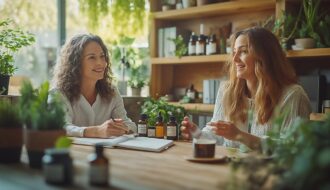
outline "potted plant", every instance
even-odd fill
[[[63,128],[65,124],[65,114],[60,97],[55,94],[49,97],[49,84],[50,83],[46,82],[41,85],[39,89],[34,89],[30,82],[25,82],[21,89],[21,97],[19,101],[20,109],[22,118],[25,125],[23,136],[25,145],[28,153],[30,167],[35,168],[41,168],[41,160],[45,149],[53,147],[55,142],[58,137],[65,135],[65,131]]]
[[[327,189],[330,185],[329,177],[330,161],[329,139],[330,135],[330,116],[329,113],[324,121],[310,121],[296,120],[287,130],[285,134],[279,132],[279,127],[283,120],[283,117],[276,120],[273,130],[265,142],[265,153],[271,153],[270,155],[262,156],[253,155],[242,159],[234,160],[233,165],[234,173],[244,172],[244,178],[241,174],[239,178],[240,183],[237,183],[238,176],[232,175],[231,181],[230,185],[232,189],[312,189]]]
[[[7,19],[8,20],[0,21],[0,90],[0,94],[7,95],[8,93],[8,88],[10,76],[13,75],[14,72],[17,68],[13,65],[14,59],[14,53],[21,49],[22,47],[30,45],[35,41],[35,39],[33,35],[27,32],[25,32],[20,29],[14,29],[9,25],[13,22],[11,20]]]
[[[318,24],[320,18],[319,14],[320,0],[303,0],[302,3],[303,13],[304,13],[300,19],[300,27],[298,30],[298,38],[295,39],[295,45],[299,48],[307,49],[315,47],[316,41],[320,41],[320,37],[318,33],[316,32],[316,28]]]
[[[18,107],[15,103],[15,105],[6,100],[2,100],[4,101],[0,101],[0,156],[0,163],[16,163],[20,161],[20,158],[23,141],[22,134],[22,126],[21,119],[19,115],[19,112]]]
[[[135,63],[136,64],[132,64],[129,70],[130,71],[128,83],[132,90],[132,96],[140,96],[141,94],[141,88],[145,86],[147,83],[147,66],[144,64],[143,63],[139,64]]]
[[[179,57],[180,58],[185,55],[187,54],[188,50],[187,45],[186,45],[184,40],[182,36],[180,35],[179,35],[175,38],[169,38],[168,40],[172,41],[175,45],[175,53],[174,51],[175,56]]]
[[[172,115],[176,118],[177,122],[177,123],[181,123],[186,113],[185,109],[183,107],[179,106],[172,105],[165,101],[165,100],[161,98],[158,100],[154,100],[156,99],[148,98],[144,103],[141,108],[142,112],[143,113],[148,115],[148,126],[154,126],[156,122],[158,114],[159,113],[161,113],[164,119],[164,123],[168,123],[170,115]]]

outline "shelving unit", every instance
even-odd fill
[[[187,111],[192,113],[196,112],[209,113],[207,114],[213,113],[214,108],[214,104],[210,104],[196,103],[184,103],[174,102],[170,102],[170,104],[178,106],[180,106],[184,107]]]
[[[159,28],[175,26],[192,31],[199,32],[199,24],[204,23],[204,29],[221,26],[229,22],[233,22],[233,31],[247,27],[253,22],[263,21],[272,16],[279,17],[285,11],[296,7],[301,2],[294,0],[234,0],[178,10],[161,11],[161,1],[155,0],[151,0],[152,21],[150,37],[150,48],[152,69],[151,78],[150,94],[153,98],[157,98],[166,94],[173,94],[175,88],[186,88],[192,83],[198,91],[202,91],[202,84],[203,80],[213,78],[219,78],[225,75],[224,65],[231,57],[227,54],[220,54],[208,56],[183,56],[182,58],[174,57],[158,57],[157,32]],[[288,50],[287,56],[294,64],[299,66],[308,64],[323,65],[330,65],[330,48],[319,48],[317,49],[310,49],[298,51]],[[214,105],[206,104],[178,104],[184,107],[189,111],[198,111],[206,113],[212,113]],[[207,30],[203,33],[209,35]],[[318,60],[317,64],[313,60]],[[309,59],[307,62],[305,58]]]

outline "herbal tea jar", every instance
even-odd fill
[[[69,149],[55,149],[51,148],[53,149],[46,149],[46,150],[45,154],[42,160],[43,162],[43,169],[46,182],[50,184],[61,185],[68,185],[72,184],[73,174],[73,169],[72,160],[69,154]]]

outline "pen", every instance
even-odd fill
[[[115,127],[125,130],[127,132],[129,132],[129,129],[120,125],[114,125]],[[117,122],[112,116],[111,119],[114,120],[112,121],[116,123]]]

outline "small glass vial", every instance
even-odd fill
[[[176,121],[176,119],[173,115],[171,116],[170,117],[170,121],[167,123],[166,138],[170,140],[177,140],[178,138],[178,125]]]
[[[95,153],[91,154],[89,157],[89,166],[90,164],[89,173],[89,182],[91,185],[98,186],[108,186],[109,172],[109,160],[104,156],[103,152],[104,148],[102,144],[96,144],[95,147]]]
[[[157,119],[157,121],[155,125],[156,133],[156,138],[160,138],[163,139],[164,137],[164,127],[163,118],[161,114],[161,112],[159,112]]]
[[[196,55],[205,55],[205,37],[202,33],[200,36],[199,34],[198,40],[196,42]]]
[[[213,35],[209,35],[211,36],[209,37],[206,49],[207,49],[206,51],[206,55],[211,55],[216,54],[217,48],[216,41],[215,37],[216,38],[214,34]]]
[[[69,149],[58,149],[53,148],[49,149],[46,149],[45,154],[42,159],[43,165],[43,172],[45,177],[46,183],[57,185],[71,185],[73,180],[73,169],[72,160],[69,154]]]
[[[194,89],[194,85],[192,84],[191,84],[189,89],[187,89],[186,95],[190,100],[190,102],[195,102],[196,96],[197,91]]]
[[[138,136],[143,137],[147,137],[147,115],[145,114],[141,114],[140,119],[138,122]]]
[[[149,138],[155,138],[156,136],[156,131],[155,126],[148,126],[147,135]]]
[[[196,55],[196,37],[194,32],[191,33],[193,34],[191,34],[188,46],[188,55],[192,56]]]

